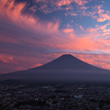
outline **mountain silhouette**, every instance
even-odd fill
[[[64,54],[58,58],[48,63],[38,67],[33,68],[26,70],[14,72],[6,74],[4,74],[0,75],[0,77],[2,80],[5,79],[17,79],[28,80],[32,80],[44,82],[48,81],[61,82],[65,82],[84,81],[89,82],[87,81],[98,82],[110,82],[110,71],[105,69],[99,68],[82,61],[75,57],[69,54]]]
[[[70,54],[65,54],[56,59],[44,65],[39,67],[33,68],[31,69],[38,70],[62,70],[60,69],[67,70],[87,70],[85,71],[89,70],[87,71],[91,70],[96,71],[100,71],[104,70],[104,69],[93,66],[87,63],[82,61],[75,57]]]

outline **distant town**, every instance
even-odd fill
[[[45,84],[16,84],[7,84],[3,85],[4,84],[0,85],[0,110],[110,110],[110,86],[92,85],[75,84],[71,85],[55,84],[51,85]]]

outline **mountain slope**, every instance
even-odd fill
[[[63,55],[56,59],[42,66],[34,68],[32,69],[39,70],[62,70],[60,69],[67,70],[89,70],[100,71],[104,70],[104,69],[96,67],[87,63],[80,60],[73,56],[69,54],[64,54],[66,55]]]

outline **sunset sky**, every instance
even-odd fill
[[[82,60],[99,67],[110,69],[110,0],[0,0],[0,73],[6,73],[30,68],[42,65],[58,57],[63,54],[71,54]]]

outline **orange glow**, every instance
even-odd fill
[[[72,2],[74,1],[71,0],[62,0],[57,3],[58,6],[68,5]]]
[[[31,68],[42,66],[42,64],[36,64],[30,67]]]
[[[79,5],[83,5],[89,2],[86,0],[62,0],[58,2],[57,5],[59,6],[68,5],[72,3],[73,2],[77,3]]]
[[[14,60],[13,56],[7,56],[6,58],[6,55],[0,55],[0,59],[2,62],[12,64],[10,63],[15,63]]]
[[[98,67],[104,68],[105,69],[109,69],[110,71],[110,56],[108,55],[92,55],[88,54],[88,55],[83,54],[85,55],[81,54],[83,55],[79,54],[72,54],[77,57],[83,61],[84,61],[92,65],[94,65]]]
[[[89,2],[86,0],[73,0],[79,5],[83,5]]]
[[[75,31],[72,29],[64,29],[63,31],[66,33],[71,33]]]
[[[107,20],[110,20],[110,16],[107,12],[106,14],[105,12],[102,8],[101,10],[102,6],[98,6],[98,13],[100,17],[98,18],[97,19],[98,22],[103,22]]]

